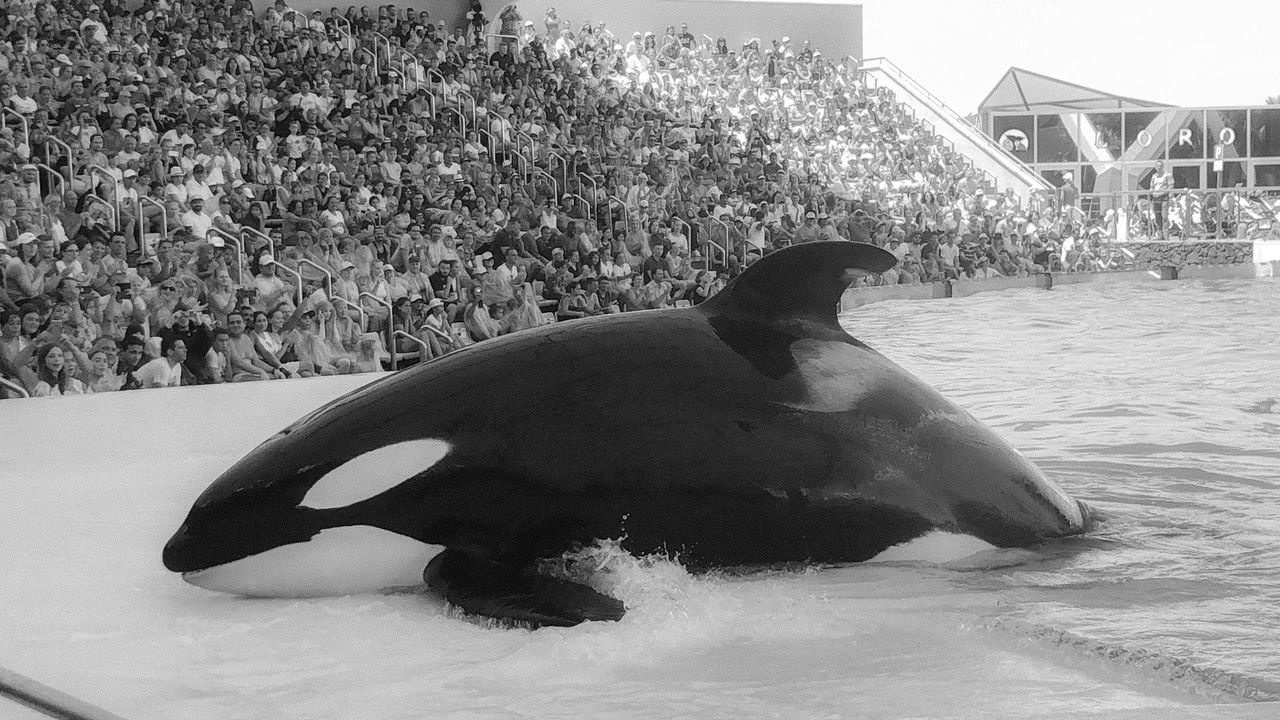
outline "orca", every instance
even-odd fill
[[[896,259],[878,246],[852,242],[814,242],[776,251],[756,261],[719,293],[696,307],[576,319],[489,340],[387,377],[333,401],[272,436],[221,475],[198,499],[163,551],[164,566],[203,588],[253,596],[308,596],[372,591],[423,583],[467,613],[536,626],[622,618],[623,603],[580,584],[537,573],[538,562],[603,539],[618,539],[632,553],[675,552],[690,569],[867,561],[892,546],[935,532],[969,535],[999,547],[1027,546],[1087,530],[1090,513],[991,429],[843,329],[836,320],[839,298],[856,276],[888,270]]]

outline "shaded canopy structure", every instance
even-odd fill
[[[992,113],[1011,112],[1042,113],[1054,113],[1114,109],[1147,108],[1169,108],[1173,105],[1116,95],[1014,66],[1007,71],[979,105],[980,119],[983,127],[987,127]]]

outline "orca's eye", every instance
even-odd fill
[[[431,468],[449,453],[451,446],[444,440],[430,438],[402,442],[370,450],[343,463],[318,480],[307,493],[300,506],[315,509],[328,509],[348,506],[371,498],[391,489]]]

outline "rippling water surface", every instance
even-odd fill
[[[272,432],[367,379],[357,377],[6,403],[0,409],[0,501],[0,663],[130,718],[756,718],[1272,718],[1280,716],[1280,294],[1280,281],[1261,280],[1066,287],[997,293],[949,301],[880,303],[842,316],[846,328],[995,427],[1070,492],[1107,518],[1093,533],[1032,550],[987,550],[972,556],[762,574],[693,576],[668,558],[632,558],[608,543],[591,551],[592,583],[627,602],[624,621],[528,632],[469,623],[421,592],[307,600],[247,600],[194,589],[160,567],[159,549],[210,480]]]
[[[895,302],[867,306],[842,318],[849,331],[929,382],[1005,435],[1066,489],[1102,512],[1107,521],[1080,544],[1084,549],[1059,558],[969,575],[961,585],[1001,591],[1003,614],[1130,651],[1148,651],[1249,678],[1260,693],[1274,697],[1280,685],[1280,495],[1280,282],[1260,281],[1202,281],[1104,286],[1061,286],[1048,293],[1032,290],[987,294],[950,302]]]

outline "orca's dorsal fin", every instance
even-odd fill
[[[771,321],[808,321],[838,327],[836,318],[842,294],[854,280],[859,270],[875,273],[885,272],[898,262],[891,253],[875,245],[848,241],[824,241],[796,245],[768,254],[747,268],[723,290],[701,306],[713,314],[754,316]]]

